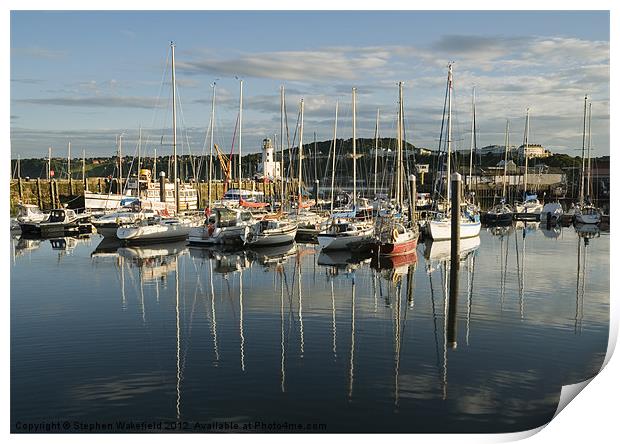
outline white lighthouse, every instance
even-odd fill
[[[256,179],[267,179],[271,181],[277,180],[281,178],[281,169],[280,162],[276,162],[274,159],[274,149],[271,142],[271,139],[267,138],[262,140],[262,162],[258,166],[256,174]]]

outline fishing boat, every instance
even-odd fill
[[[451,178],[450,169],[451,165],[452,123],[452,91],[453,87],[452,68],[452,64],[448,64],[447,95],[447,111],[446,168],[445,182],[446,190],[446,200],[442,211],[434,211],[428,213],[429,217],[425,225],[426,234],[433,240],[444,240],[451,239],[452,235],[451,228],[450,204],[451,196],[450,182]],[[468,238],[478,236],[480,232],[481,226],[479,211],[476,205],[469,203],[463,203],[460,209],[460,238]]]
[[[353,128],[352,147],[353,181],[352,206],[348,210],[335,212],[332,203],[331,218],[326,222],[327,227],[316,236],[321,250],[355,249],[359,251],[371,246],[374,241],[374,226],[368,216],[372,217],[372,205],[366,200],[360,201],[361,205],[357,206],[357,183],[356,162],[357,158],[356,147],[356,88],[352,88],[352,122]],[[333,155],[335,160],[337,117],[338,104],[336,104],[336,117],[334,129]],[[332,162],[332,200],[333,202],[335,168]]]
[[[196,220],[188,217],[166,217],[159,216],[152,218],[139,220],[132,224],[121,226],[117,229],[116,235],[118,239],[126,243],[141,243],[166,242],[186,239],[191,229],[197,226]]]
[[[91,226],[89,222],[90,215],[86,214],[78,214],[73,210],[65,208],[51,210],[48,217],[44,220],[38,223],[30,222],[24,222],[19,224],[23,234],[28,235],[39,235],[43,237],[59,237],[69,233],[86,232],[90,230]]]
[[[19,202],[17,206],[17,213],[16,217],[11,219],[11,230],[20,230],[20,224],[25,223],[31,223],[35,224],[43,221],[49,217],[49,213],[42,212],[37,205],[30,204],[26,204]]]

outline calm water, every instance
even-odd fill
[[[447,296],[449,268],[446,245],[421,244],[415,254],[395,264],[356,263],[344,255],[324,256],[312,245],[301,244],[270,251],[228,254],[187,247],[182,243],[119,249],[96,236],[52,246],[50,241],[12,240],[11,283],[11,418],[13,431],[26,424],[62,422],[69,432],[96,423],[105,424],[121,421],[146,421],[196,432],[226,422],[242,428],[245,423],[320,424],[324,431],[443,432],[517,431],[539,426],[553,417],[561,387],[594,376],[600,367],[606,352],[609,316],[609,232],[585,241],[571,226],[555,233],[529,225],[524,238],[522,225],[497,233],[483,230],[479,242],[464,241],[457,298]]]

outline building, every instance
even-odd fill
[[[281,167],[280,162],[276,162],[274,156],[274,149],[272,145],[271,139],[267,138],[262,140],[262,157],[261,162],[258,166],[255,178],[262,180],[266,179],[272,181],[281,179]]]
[[[545,149],[542,145],[536,144],[528,144],[527,149],[527,156],[530,158],[543,158],[551,156],[552,154],[550,151]],[[524,158],[525,147],[526,146],[522,145],[518,149],[518,153],[519,157]]]

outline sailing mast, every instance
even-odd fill
[[[172,94],[172,109],[173,143],[173,155],[174,159],[173,164],[173,175],[175,199],[176,211],[180,211],[180,200],[177,175],[178,174],[177,159],[177,142],[176,119],[176,94],[175,71],[175,46],[174,42],[171,42],[171,72]]]
[[[377,198],[377,174],[378,164],[377,166],[378,158],[378,148],[379,126],[379,120],[380,110],[381,109],[377,108],[377,112],[375,132],[375,142],[374,165],[374,197]]]
[[[397,145],[396,168],[396,204],[398,209],[400,210],[402,206],[401,185],[402,180],[401,179],[402,174],[401,170],[402,166],[402,119],[402,86],[403,82],[399,82],[398,86],[399,88],[399,108],[398,112],[397,133]]]
[[[51,180],[51,153],[52,149],[50,146],[48,149],[48,165],[47,172],[48,180]]]
[[[88,186],[85,173],[86,169],[85,164],[85,149],[83,149],[82,169],[82,179],[85,191],[88,191]]]
[[[242,140],[242,115],[243,93],[243,80],[240,80],[240,85],[239,108],[239,129],[238,146],[239,150],[238,155],[239,153],[238,171],[239,187],[239,191],[241,190],[242,172]]]
[[[138,153],[137,166],[137,180],[138,190],[140,189],[139,185],[140,181],[141,158],[141,154],[142,134],[142,130],[140,125],[139,130]]]
[[[354,212],[356,205],[356,88],[352,88],[352,128],[353,132],[352,141],[353,163],[353,206]]]
[[[123,177],[122,164],[122,138],[124,134],[125,133],[121,133],[118,138],[118,147],[119,167],[118,174],[119,172],[118,187],[118,191],[117,189],[118,194],[122,194],[122,181]]]
[[[70,181],[71,177],[71,143],[69,140],[68,144],[68,148],[67,165],[67,177]]]
[[[448,123],[447,133],[447,166],[446,185],[447,193],[446,212],[449,208],[451,195],[450,185],[451,165],[451,154],[452,132],[452,119],[451,115],[452,109],[452,81],[452,63],[449,63],[448,68],[448,118],[447,125]]]
[[[524,181],[524,201],[526,200],[527,192],[528,165],[529,155],[529,115],[530,109],[527,107],[526,114],[525,134],[524,149],[525,162]]]
[[[304,103],[303,98],[300,101],[300,134],[298,156],[299,157],[298,164],[298,197],[297,214],[299,214],[301,209],[302,197],[302,168],[303,146],[303,134],[304,112]]]
[[[281,183],[280,196],[281,201],[280,204],[280,212],[284,212],[284,198],[285,194],[284,175],[284,152],[283,148],[284,118],[284,87],[285,86],[281,85],[280,90],[280,158],[281,162],[280,167],[280,179]],[[290,157],[290,150],[289,155]]]
[[[336,101],[335,112],[335,116],[333,142],[332,167],[331,187],[330,208],[330,214],[333,214],[334,208],[334,196],[335,174],[335,159],[336,153],[337,133],[338,111],[338,106],[340,102]]]
[[[467,181],[467,187],[468,191],[471,191],[472,172],[473,164],[473,156],[474,148],[476,144],[475,135],[476,137],[476,117],[475,94],[475,86],[472,89],[472,112],[471,135],[470,151],[469,162],[469,173]]]
[[[209,162],[208,181],[208,211],[210,212],[212,204],[212,183],[213,161],[214,134],[215,116],[215,108],[216,86],[215,81],[212,85],[213,90],[212,97],[211,117],[210,140]]]
[[[592,103],[590,102],[588,106],[588,132],[587,155],[587,192],[586,196],[590,201],[592,193],[591,172],[591,130],[592,108]]]
[[[505,201],[507,199],[506,192],[507,183],[506,185],[507,173],[507,164],[509,145],[509,121],[507,118],[506,122],[505,139],[505,150],[504,165],[503,182],[503,186],[502,197]]]

